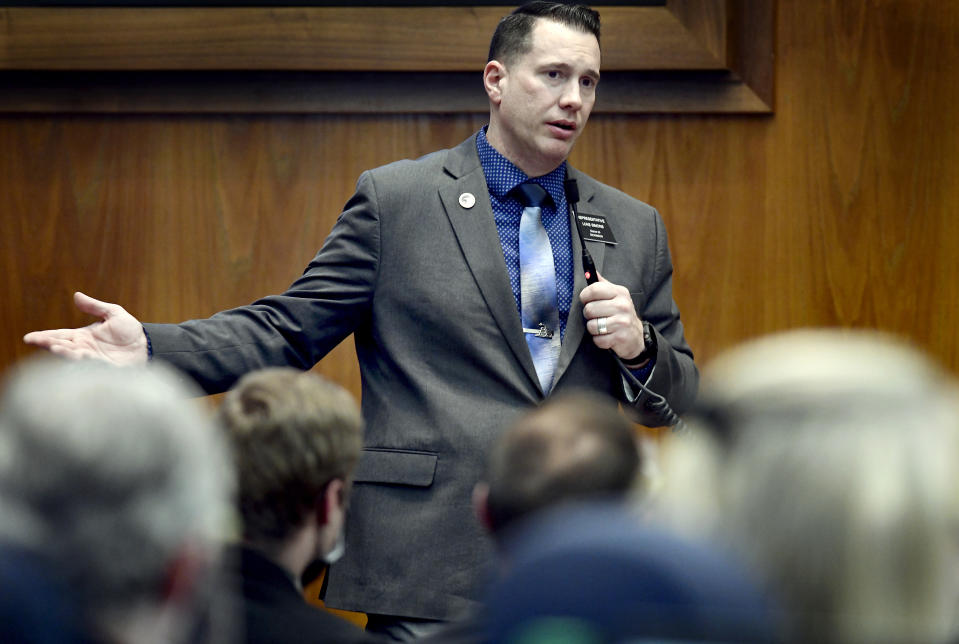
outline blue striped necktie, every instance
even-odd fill
[[[549,394],[559,356],[561,340],[554,261],[550,242],[542,221],[541,208],[548,198],[548,193],[536,183],[525,183],[518,186],[514,191],[517,198],[524,207],[520,223],[519,246],[520,279],[521,285],[520,306],[523,329],[543,392]]]

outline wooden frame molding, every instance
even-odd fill
[[[21,112],[484,112],[488,109],[479,76],[486,59],[489,35],[509,7],[473,7],[91,8],[0,8],[0,112]],[[768,112],[772,111],[773,0],[668,0],[664,7],[598,7],[603,17],[603,78],[597,112]]]

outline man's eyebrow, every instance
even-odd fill
[[[583,75],[591,78],[598,83],[600,79],[600,73],[597,69],[589,68],[585,70]]]
[[[539,69],[560,69],[566,72],[573,72],[573,66],[568,63],[557,61],[548,61],[539,66]],[[600,78],[600,72],[596,69],[590,68],[585,71],[584,75],[592,77],[597,82]]]

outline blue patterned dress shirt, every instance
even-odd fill
[[[485,137],[485,128],[476,134],[477,149],[491,199],[491,204],[518,313],[521,313],[520,291],[519,228],[523,207],[515,197],[509,194],[515,187],[530,180],[526,174],[491,146]],[[561,337],[564,337],[573,294],[573,269],[571,235],[567,202],[564,189],[566,174],[566,161],[549,174],[535,178],[535,182],[544,188],[552,198],[552,203],[544,204],[541,210],[543,223],[552,249],[556,276],[557,298]]]

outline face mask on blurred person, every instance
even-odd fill
[[[328,565],[332,565],[341,559],[345,552],[345,539],[343,530],[341,530],[338,535],[337,540],[332,549],[327,554],[322,557],[322,560]]]

